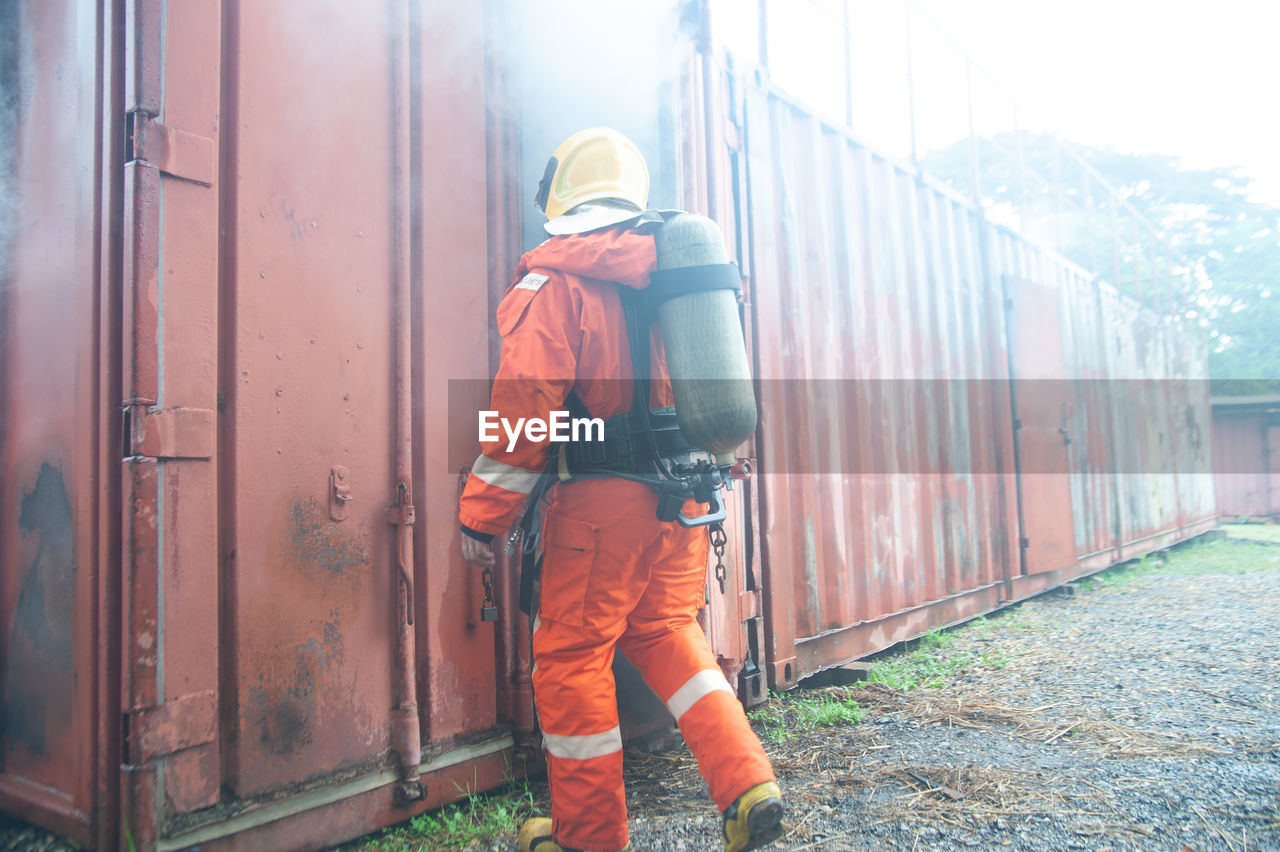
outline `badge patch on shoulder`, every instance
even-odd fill
[[[516,284],[514,289],[521,289],[537,291],[549,280],[549,276],[533,273],[528,273],[520,282]]]

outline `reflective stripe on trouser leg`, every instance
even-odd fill
[[[712,799],[721,810],[730,806],[736,798],[755,784],[776,780],[768,759],[747,720],[742,707],[717,665],[701,628],[693,620],[673,630],[669,621],[638,625],[635,620],[619,644],[629,660],[641,670],[646,680],[675,716],[686,743],[697,760],[700,773],[706,781]]]
[[[585,631],[547,619],[539,619],[533,637],[534,657],[538,664],[533,675],[535,699],[542,728],[552,803],[553,835],[562,847],[597,850],[611,850],[624,848],[628,842],[626,805],[622,777],[623,762],[612,672],[612,643],[597,644],[582,635]]]

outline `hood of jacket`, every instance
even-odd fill
[[[538,268],[551,269],[589,279],[614,282],[635,289],[641,289],[648,286],[651,272],[656,268],[656,251],[653,233],[622,227],[553,237],[523,255],[508,291],[523,279],[527,273]]]

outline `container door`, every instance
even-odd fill
[[[368,8],[324,2],[324,27],[315,26],[316,10],[290,4],[243,4],[230,33],[238,54],[230,160],[235,179],[228,227],[234,241],[223,283],[228,311],[223,349],[221,440],[228,460],[222,502],[229,636],[226,707],[231,761],[225,784],[237,799],[250,799],[355,766],[387,746],[395,627],[392,530],[387,513],[395,495],[394,204],[388,4]],[[339,102],[349,104],[348,119],[337,120]]]
[[[756,306],[752,297],[753,268],[749,244],[749,227],[745,193],[746,157],[741,87],[705,56],[691,53],[684,79],[701,83],[696,89],[684,87],[679,122],[693,131],[684,136],[691,145],[683,192],[687,208],[706,213],[720,225],[725,236],[729,259],[738,264],[743,276],[742,316],[748,355],[754,362]],[[705,629],[722,670],[748,708],[768,699],[765,664],[764,599],[765,592],[761,568],[759,482],[749,478],[733,483],[733,491],[725,494],[729,516],[724,525],[727,537],[723,558],[711,553]],[[757,440],[754,436],[738,450],[749,473],[759,466]]]
[[[1074,390],[1067,374],[1061,328],[1064,328],[1059,290],[1020,278],[1006,277],[1014,424],[1017,452],[1019,521],[1022,531],[1023,574],[1033,574],[1069,567],[1076,562],[1069,456],[1075,412]]]
[[[398,2],[368,5],[326,0],[319,3],[137,4],[130,81],[133,154],[126,171],[127,374],[131,441],[125,483],[124,699],[130,735],[122,772],[123,812],[136,844],[186,848],[241,831],[252,848],[319,847],[495,784],[511,764],[509,730],[498,712],[494,630],[478,621],[478,578],[461,564],[455,509],[460,459],[449,455],[449,378],[483,378],[488,367],[485,329],[487,221],[483,8]],[[416,507],[410,605],[418,666],[406,680],[418,715],[397,711],[399,548],[405,503]],[[413,493],[399,493],[398,436],[406,418]],[[402,751],[423,766],[423,787],[398,786],[395,766]],[[399,384],[398,366],[406,364],[412,378]]]
[[[1267,507],[1267,513],[1272,516],[1280,516],[1280,425],[1272,425],[1267,427],[1267,443],[1269,499]]]
[[[108,624],[99,617],[113,602],[98,598],[106,554],[115,540],[99,526],[106,488],[101,466],[118,463],[118,448],[106,462],[101,452],[107,437],[100,420],[99,162],[102,137],[96,125],[101,66],[98,48],[100,25],[94,3],[31,0],[0,4],[0,810],[18,814],[91,846],[102,786],[98,732],[101,708],[97,690],[100,659],[112,645]],[[102,728],[115,731],[114,716]]]

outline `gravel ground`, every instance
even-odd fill
[[[1280,543],[1207,537],[1159,556],[1056,590],[922,644],[880,656],[880,672],[924,658],[922,684],[906,690],[873,683],[808,690],[751,713],[772,759],[788,804],[787,834],[770,848],[781,850],[1139,850],[1280,850]],[[633,852],[719,852],[719,821],[688,752],[681,747],[658,754],[626,753]],[[462,849],[514,852],[513,827],[505,838],[459,846],[422,842],[422,835],[389,832],[342,849]],[[803,730],[803,704],[852,702],[864,708],[860,723]],[[546,783],[534,783],[527,793],[544,813],[548,806]]]
[[[950,632],[925,655],[907,648],[881,657],[882,672],[913,658],[928,659],[922,685],[904,690],[873,683],[808,690],[798,699],[776,699],[752,715],[775,765],[788,805],[787,834],[770,848],[782,850],[947,850],[964,848],[1026,850],[1280,850],[1280,544],[1227,539],[1195,542],[1148,561],[1136,571],[1115,570],[1011,608],[997,616]],[[718,819],[691,758],[682,747],[657,754],[626,754],[633,852],[698,852],[721,849]],[[514,852],[514,826],[501,838],[454,848],[399,829],[346,845],[342,849],[466,849]],[[804,705],[820,701],[848,705],[852,699],[865,710],[859,723],[802,730]],[[0,850],[64,848],[26,826],[0,827]],[[522,795],[544,811],[548,806],[545,782],[532,782]]]
[[[953,631],[938,657],[957,662],[958,672],[905,692],[874,684],[813,690],[810,697],[852,698],[867,709],[859,725],[820,729],[776,741],[778,728],[758,723],[788,801],[788,834],[771,848],[793,850],[944,850],[968,848],[1026,850],[1280,850],[1280,544],[1223,540],[1191,543],[1128,573],[1116,571],[1021,604],[989,620]],[[633,852],[719,851],[718,821],[692,762],[681,749],[657,755],[628,754]],[[516,846],[506,840],[480,848],[511,852]]]

